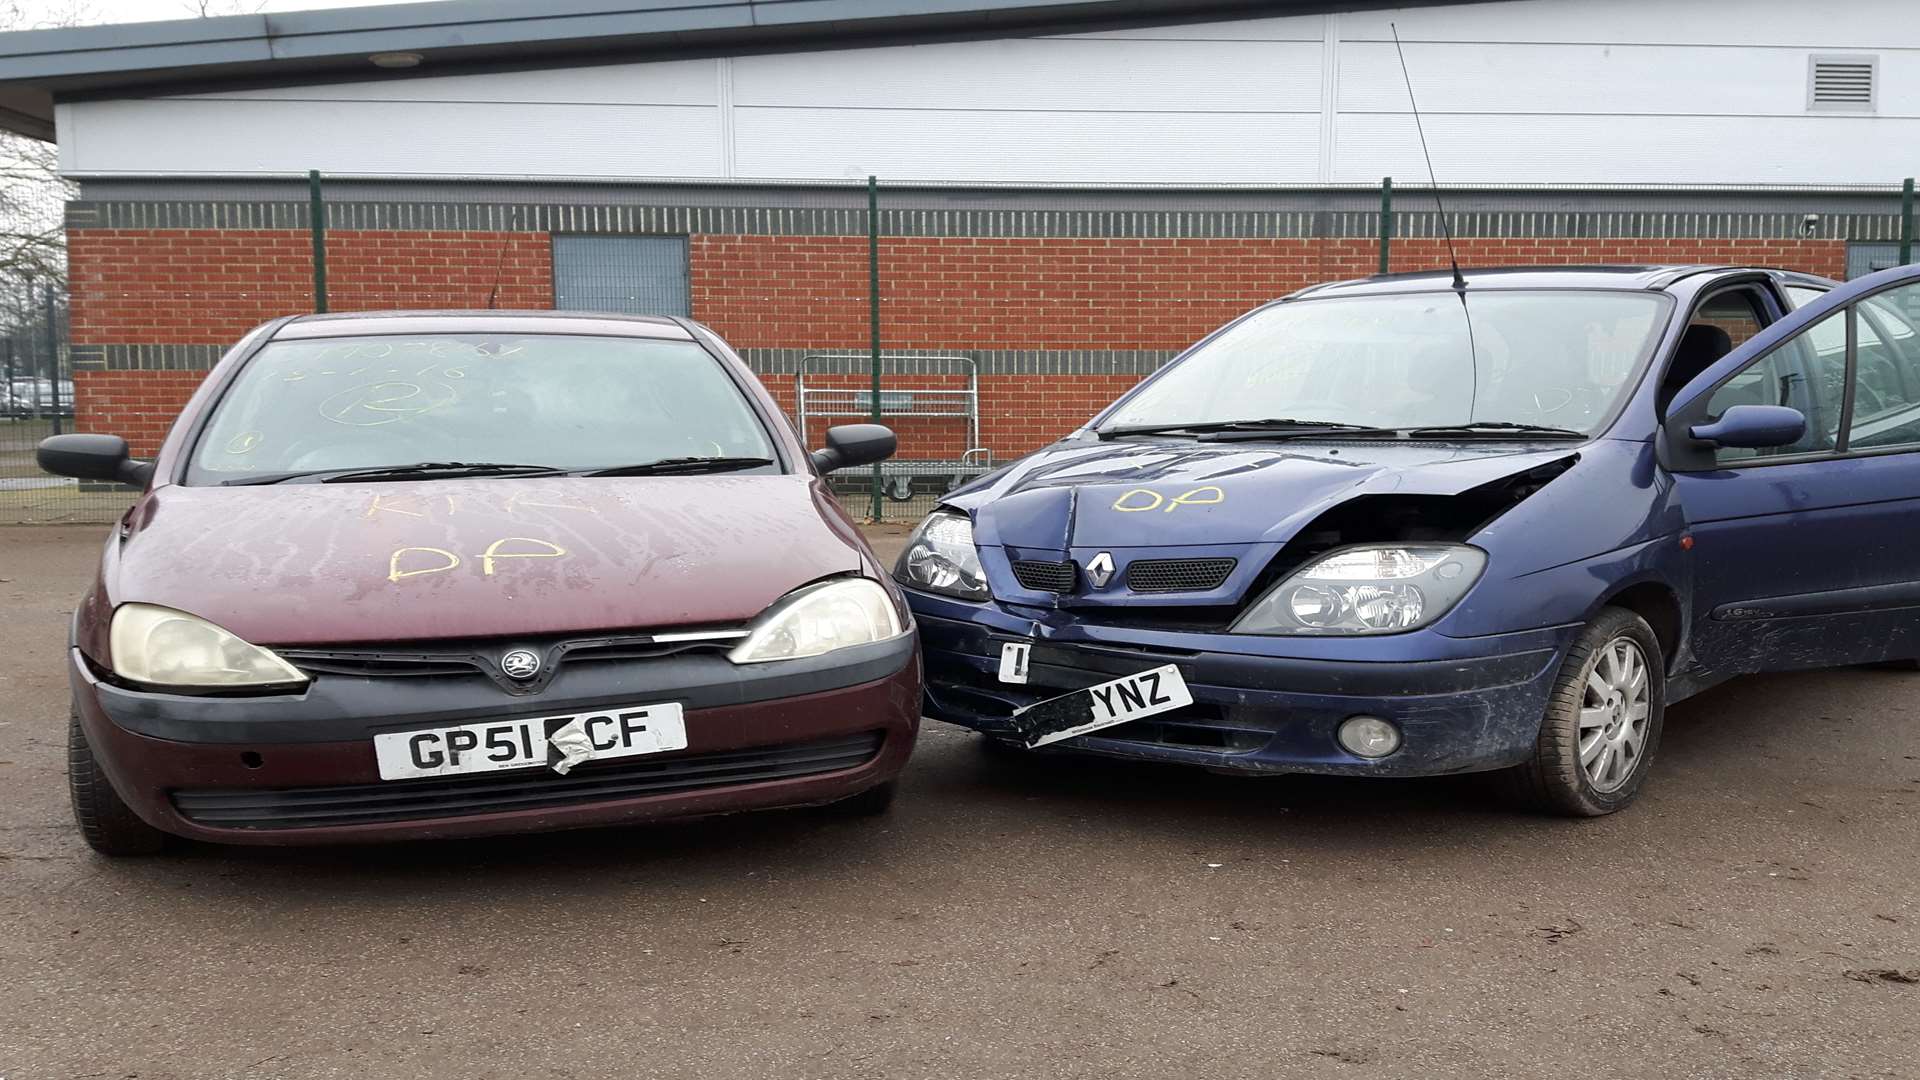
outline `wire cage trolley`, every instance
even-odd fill
[[[887,418],[955,418],[965,425],[964,449],[958,458],[932,459],[894,458],[882,464],[883,492],[896,503],[939,496],[993,469],[992,450],[981,445],[978,366],[972,357],[960,355],[881,355],[882,377],[878,414],[884,422]],[[874,415],[872,387],[852,385],[849,376],[871,377],[871,355],[853,353],[820,353],[804,356],[796,366],[796,417],[801,440],[812,446],[810,427],[815,421],[870,418]],[[864,485],[865,478],[851,478],[846,483]]]

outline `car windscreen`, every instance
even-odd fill
[[[1671,303],[1661,294],[1628,291],[1492,290],[1459,294],[1447,291],[1291,301],[1261,309],[1212,338],[1105,418],[1102,430],[1280,418],[1387,428],[1516,422],[1591,432],[1604,421],[1641,370],[1657,341]]]
[[[777,458],[770,436],[742,390],[714,357],[693,341],[549,334],[431,334],[271,341],[249,360],[224,392],[190,457],[188,483],[220,483],[277,473],[400,466],[420,462],[499,462],[586,470],[683,457]]]

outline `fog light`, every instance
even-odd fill
[[[1401,736],[1397,728],[1387,720],[1369,716],[1354,716],[1344,721],[1338,729],[1337,738],[1342,747],[1356,756],[1372,759],[1384,758],[1396,752],[1401,746]]]

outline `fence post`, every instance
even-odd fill
[[[50,373],[49,388],[49,399],[51,419],[51,434],[58,435],[63,432],[60,386],[61,374],[56,322],[56,296],[53,280],[48,279],[44,300],[47,329],[47,343]]]
[[[1390,251],[1393,232],[1392,201],[1392,180],[1390,176],[1383,178],[1381,199],[1378,273],[1385,274],[1390,272]]]
[[[878,424],[881,418],[881,315],[879,249],[879,220],[877,198],[877,177],[870,175],[868,179],[868,210],[871,382],[871,419]],[[876,521],[881,518],[883,489],[881,465],[877,462],[872,466],[870,517]]]
[[[1904,180],[1902,200],[1900,252],[1899,259],[1901,265],[1909,265],[1912,261],[1912,254],[1914,231],[1914,201],[1915,179],[1910,177]]]
[[[322,195],[321,173],[317,170],[310,170],[308,176],[309,187],[314,299],[314,309],[317,314],[328,312],[327,291],[327,275],[325,241],[325,213]]]

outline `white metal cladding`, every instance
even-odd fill
[[[890,181],[1161,183],[1374,183],[1385,174],[1415,184],[1423,175],[1387,22],[1399,23],[1441,181],[1452,184],[1891,183],[1914,170],[1905,148],[1920,144],[1920,21],[1909,18],[1912,0],[1865,0],[1810,10],[1799,0],[1747,0],[1734,16],[1717,0],[1519,0],[1515,2],[1261,19],[1060,36],[264,88],[143,99],[72,102],[57,107],[63,166],[76,175],[289,173],[315,168],[338,175],[836,179],[877,174]],[[1813,57],[1871,57],[1877,66],[1872,109],[1812,107]]]

